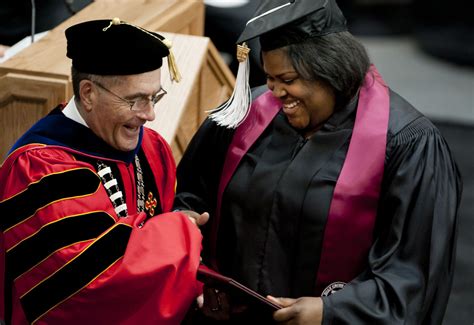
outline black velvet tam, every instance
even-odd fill
[[[65,31],[67,42],[67,57],[71,58],[73,67],[81,72],[102,75],[131,75],[156,70],[162,66],[162,58],[168,56],[170,50],[163,42],[164,37],[158,34],[124,22],[115,18],[110,20],[96,20],[84,22],[70,27]]]
[[[263,50],[269,50],[295,43],[301,42],[308,38],[347,30],[346,24],[346,20],[344,16],[334,0],[264,0],[256,11],[254,18],[249,20],[237,43],[240,43],[260,36],[260,42]]]

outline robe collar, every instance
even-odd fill
[[[62,111],[65,116],[87,127],[89,127],[88,126],[84,119],[80,114],[77,107],[75,100],[75,96],[73,96],[68,103],[64,108]]]
[[[125,152],[116,149],[112,147],[96,135],[87,127],[65,116],[62,111],[63,106],[59,105],[46,116],[33,125],[13,146],[10,150],[9,154],[18,148],[27,144],[38,143],[69,148],[87,155],[93,156],[101,159],[121,161],[128,163],[132,162],[141,145],[143,134],[143,125],[141,128],[137,147],[133,150]]]
[[[356,110],[359,97],[359,92],[357,95],[352,98],[350,102],[343,108],[334,112],[326,122],[324,123],[323,128],[330,130],[336,129],[341,127],[345,125],[348,120],[354,120],[353,116],[356,114]]]

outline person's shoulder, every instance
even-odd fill
[[[437,129],[432,122],[403,97],[394,91],[390,89],[390,112],[388,130],[388,139],[395,138],[409,134],[413,136],[431,133],[437,133]]]
[[[165,141],[163,137],[156,131],[148,127],[144,127],[143,138],[146,139],[157,142],[161,142]]]
[[[0,167],[0,183],[5,185],[2,191],[22,191],[30,185],[39,181],[45,177],[51,175],[57,175],[62,174],[68,171],[72,171],[82,169],[87,173],[93,172],[89,165],[79,161],[74,158],[73,154],[64,148],[57,146],[52,146],[41,144],[30,144],[18,148],[9,155]]]
[[[414,152],[422,152],[421,147],[430,147],[435,148],[441,153],[449,155],[449,150],[448,145],[442,134],[429,118],[425,116],[415,108],[404,98],[393,91],[390,91],[390,111],[389,126],[387,136],[387,158],[390,160],[400,155],[410,155],[415,157]],[[419,154],[416,159],[422,159]]]
[[[147,127],[144,127],[143,137],[142,142],[142,149],[149,152],[162,152],[163,150],[169,153],[171,150],[170,143],[167,142],[165,138],[156,131]]]
[[[65,162],[70,161],[76,161],[72,154],[64,148],[60,146],[48,145],[40,143],[29,143],[31,144],[24,145],[16,149],[9,154],[6,158],[4,162],[1,166],[3,168],[7,166],[10,166],[23,160],[41,160],[48,164],[48,162],[53,163],[59,161]]]

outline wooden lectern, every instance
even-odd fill
[[[206,110],[217,106],[230,96],[234,82],[234,77],[210,40],[202,36],[204,25],[204,5],[202,0],[134,0],[112,0],[93,3],[52,30],[43,38],[0,65],[0,163],[11,146],[28,128],[60,103],[68,101],[72,94],[72,88],[70,80],[70,69],[71,61],[66,56],[66,40],[64,34],[66,28],[83,20],[118,18],[153,31],[158,31],[172,40],[174,54],[183,79],[180,83],[171,83],[166,63],[163,64],[162,83],[168,94],[158,103],[156,120],[146,125],[159,132],[171,144],[175,158],[178,161],[197,128],[206,116]]]

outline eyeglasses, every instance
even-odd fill
[[[154,95],[150,97],[146,98],[145,97],[134,100],[129,100],[122,97],[116,94],[104,86],[100,83],[92,80],[90,81],[103,90],[114,96],[128,105],[129,105],[130,110],[135,111],[144,111],[149,107],[150,101],[154,107],[157,102],[162,99],[163,96],[167,94],[166,90],[160,87],[160,90]]]

